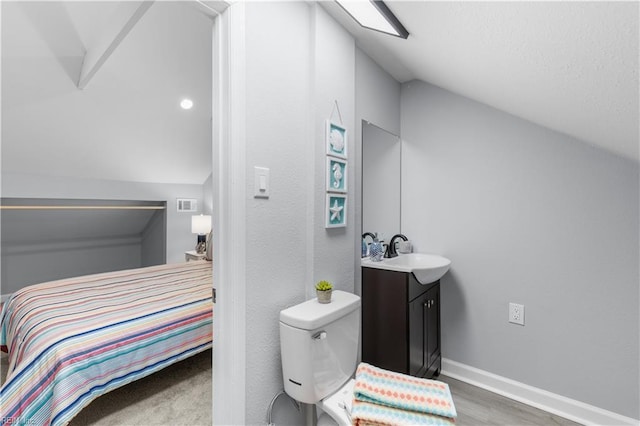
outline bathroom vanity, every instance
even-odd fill
[[[365,267],[363,262],[362,273],[362,361],[378,367],[419,377],[431,378],[439,375],[441,370],[440,325],[440,279],[427,284],[421,284],[413,273],[389,270],[376,267]]]

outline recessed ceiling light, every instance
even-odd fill
[[[180,103],[181,108],[188,110],[192,108],[193,106],[193,101],[190,99],[184,98]]]
[[[379,0],[335,0],[349,15],[363,27],[406,39],[409,35],[409,33],[383,1]]]

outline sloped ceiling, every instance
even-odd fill
[[[2,1],[2,171],[143,182],[203,184],[211,172],[211,57],[212,21],[188,2],[154,2],[82,91],[76,86],[85,52],[107,28],[120,2],[71,1],[67,2],[12,2]],[[194,100],[193,110],[185,111],[178,106],[183,96]]]
[[[2,2],[2,171],[149,182],[202,183],[211,172],[211,20],[186,2],[155,2],[83,91],[76,86],[84,51],[103,31],[119,2],[70,1],[66,2]],[[412,34],[407,41],[360,28],[333,1],[323,1],[322,6],[355,37],[359,46],[400,82],[419,79],[637,161],[638,156],[638,77],[639,2],[473,2],[387,1],[388,5]],[[186,95],[194,99],[195,107],[190,112],[179,109],[178,101]]]
[[[546,1],[484,2],[386,1],[388,6],[410,32],[409,39],[405,40],[361,28],[334,2],[321,2],[329,13],[355,36],[358,46],[377,62],[398,81],[422,80],[634,160],[638,161],[639,107],[639,76],[638,71],[640,2]]]

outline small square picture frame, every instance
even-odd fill
[[[332,156],[347,159],[347,148],[348,146],[347,129],[343,126],[330,120],[326,120],[326,154]]]
[[[348,164],[346,160],[337,158],[335,157],[327,156],[326,165],[326,191],[330,192],[347,193],[347,188]]]
[[[347,203],[347,194],[326,193],[326,221],[325,228],[331,228],[346,227]]]

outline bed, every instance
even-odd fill
[[[101,395],[212,347],[212,262],[200,261],[171,264],[64,279],[25,287],[12,295],[3,306],[0,316],[0,344],[9,355],[7,379],[0,390],[0,424],[65,425],[84,407]]]

